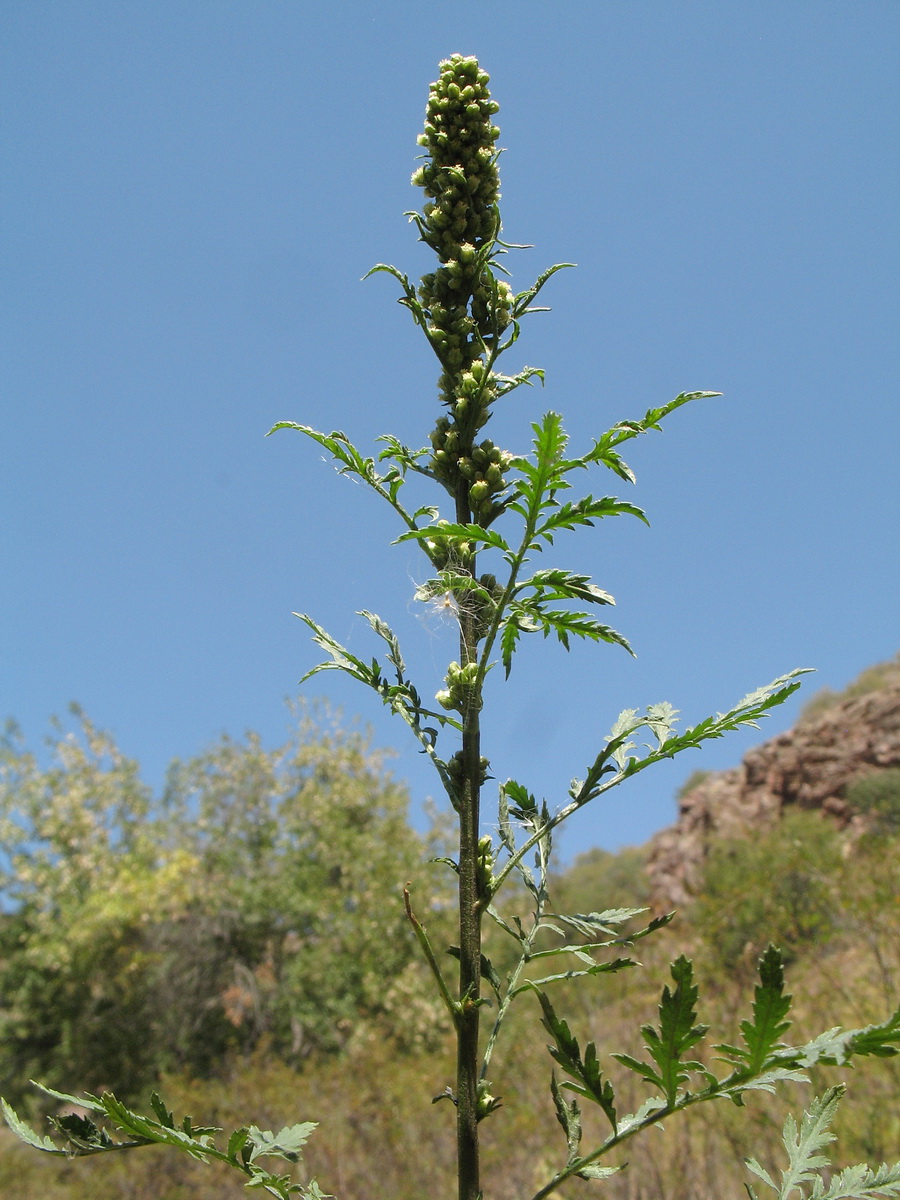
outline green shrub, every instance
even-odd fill
[[[848,786],[845,797],[848,802],[856,811],[873,816],[877,831],[890,833],[900,831],[900,768],[889,768],[860,777]]]
[[[817,813],[801,811],[789,812],[780,823],[761,834],[715,842],[707,859],[695,917],[714,960],[730,971],[742,966],[750,970],[770,940],[779,945],[789,960],[816,946],[818,950],[835,935],[839,927],[836,880],[842,861],[841,839],[836,829]]]

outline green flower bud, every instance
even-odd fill
[[[502,1105],[501,1101],[486,1091],[479,1093],[476,1103],[476,1117],[479,1122]]]

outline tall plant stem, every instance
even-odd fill
[[[478,1124],[478,1085],[482,915],[479,882],[479,840],[481,768],[480,724],[481,686],[470,697],[463,715],[461,791],[459,810],[459,994],[461,1009],[457,1024],[457,1142],[459,1200],[477,1200],[480,1195],[480,1178]],[[460,661],[464,664],[475,661],[477,654],[476,622],[470,613],[460,612]],[[465,484],[457,492],[457,519],[467,523],[471,518]],[[474,557],[470,569],[475,574]]]

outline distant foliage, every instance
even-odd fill
[[[707,859],[695,917],[718,964],[728,971],[741,967],[750,973],[769,940],[777,942],[789,961],[809,947],[827,942],[838,929],[837,883],[843,863],[842,842],[836,827],[817,813],[789,811],[780,822],[761,833],[714,842]]]
[[[845,797],[848,803],[856,810],[873,818],[876,830],[880,832],[900,832],[900,768],[889,768],[862,776],[848,786]]]
[[[647,848],[630,846],[613,853],[597,847],[578,855],[566,871],[554,877],[550,889],[554,908],[567,912],[589,912],[604,907],[618,908],[645,907],[650,900],[650,881],[646,872]]]
[[[363,737],[298,713],[296,733],[283,747],[267,751],[253,733],[242,743],[226,738],[203,755],[171,767],[165,798],[154,803],[132,762],[80,712],[76,731],[59,733],[50,765],[44,768],[12,733],[3,744],[0,771],[0,1072],[7,1094],[15,1095],[28,1078],[37,1076],[61,1086],[82,1078],[94,1088],[116,1086],[127,1096],[139,1092],[164,1069],[216,1072],[233,1052],[247,1053],[262,1039],[287,1060],[340,1049],[371,1027],[404,1043],[429,1034],[435,1016],[419,965],[411,961],[413,935],[400,911],[385,919],[382,898],[422,874],[422,842],[406,822],[407,796]]]

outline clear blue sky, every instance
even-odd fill
[[[512,774],[556,805],[597,749],[620,709],[670,699],[693,722],[796,665],[819,668],[811,686],[837,687],[898,648],[898,126],[900,122],[900,5],[881,2],[472,3],[118,2],[7,0],[0,15],[3,156],[2,593],[0,705],[38,746],[51,716],[77,699],[159,786],[169,758],[195,754],[223,731],[259,730],[270,745],[286,734],[286,698],[316,654],[293,610],[306,610],[363,655],[375,651],[355,608],[373,609],[395,624],[425,693],[439,686],[439,667],[455,654],[452,631],[417,614],[411,596],[424,568],[410,546],[388,547],[397,525],[358,488],[339,478],[297,434],[262,435],[280,418],[345,430],[366,447],[383,431],[421,445],[436,416],[436,365],[383,276],[359,282],[377,260],[420,274],[430,263],[402,214],[420,200],[409,184],[427,91],[440,59],[456,51],[480,56],[500,105],[505,236],[536,245],[510,263],[520,287],[552,261],[577,261],[546,290],[554,311],[525,326],[520,361],[546,368],[547,387],[511,399],[494,436],[515,450],[525,448],[529,422],[549,406],[562,412],[576,444],[685,390],[718,389],[726,398],[684,408],[628,456],[639,480],[628,498],[648,509],[652,529],[624,520],[556,544],[559,565],[588,571],[619,600],[614,622],[635,644],[636,661],[617,648],[527,646],[488,723],[488,749],[500,778]],[[674,817],[674,789],[693,769],[732,766],[750,744],[791,724],[799,699],[763,727],[646,774],[579,819],[564,850],[641,841]],[[370,694],[328,674],[307,687],[372,724],[377,744],[395,747],[416,804],[435,787],[420,756]]]

